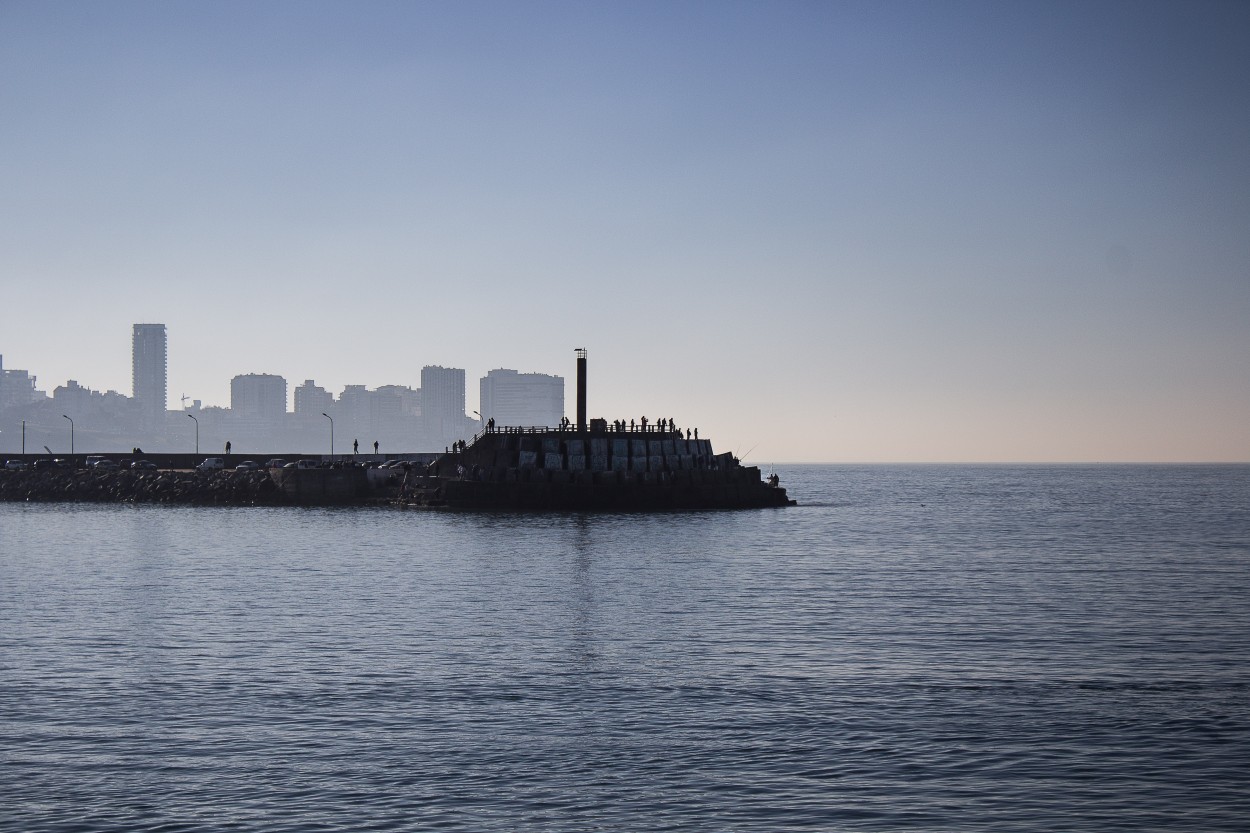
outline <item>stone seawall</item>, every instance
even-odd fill
[[[197,472],[163,471],[141,472],[122,471],[102,472],[87,470],[55,470],[39,472],[0,471],[0,501],[71,502],[101,502],[147,504],[218,505],[230,506],[275,505],[286,503],[277,486],[266,471],[240,472],[233,471]]]

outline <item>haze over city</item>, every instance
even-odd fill
[[[0,6],[0,280],[4,366],[30,370],[47,392],[71,378],[92,389],[131,392],[130,327],[136,321],[168,325],[168,409],[187,398],[227,406],[233,376],[268,373],[338,391],[348,385],[418,385],[425,365],[466,369],[469,413],[478,408],[476,379],[499,367],[571,377],[574,347],[589,349],[592,417],[668,416],[753,461],[1250,461],[1250,96],[1250,7],[1243,3],[384,3],[14,3]]]
[[[474,383],[480,402],[471,415],[466,405],[468,386],[464,369],[425,365],[419,369],[420,386],[389,384],[374,388],[352,383],[335,393],[310,378],[297,385],[276,374],[245,373],[232,377],[228,407],[206,405],[200,400],[180,395],[178,409],[168,409],[169,356],[167,327],[159,323],[135,323],[131,343],[132,391],[99,391],[71,379],[49,391],[40,390],[37,376],[26,369],[6,367],[0,353],[0,452],[51,450],[50,444],[74,452],[78,436],[84,449],[101,452],[138,451],[179,452],[226,448],[252,455],[282,449],[357,454],[362,446],[376,455],[447,449],[487,429],[565,427],[565,381],[561,376],[495,368]],[[333,445],[336,422],[341,444]]]

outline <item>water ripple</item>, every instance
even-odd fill
[[[1249,469],[1239,467],[814,467],[781,472],[801,506],[792,511],[655,516],[472,516],[376,512],[0,506],[0,829],[16,831],[623,830],[1240,830],[1250,812],[1243,762],[1250,752]]]

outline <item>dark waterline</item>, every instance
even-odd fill
[[[0,504],[0,829],[17,831],[380,830],[1241,830],[1250,811],[1244,761],[1250,757],[1250,466],[778,466],[797,508],[670,515],[463,515],[382,510],[227,509]]]

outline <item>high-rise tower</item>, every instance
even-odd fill
[[[135,324],[133,328],[132,351],[132,374],[133,396],[146,427],[155,428],[161,424],[167,402],[167,345],[166,328],[164,324]]]
[[[466,426],[465,407],[465,369],[424,366],[421,372],[421,398],[422,418],[427,434],[426,440],[431,446],[446,445],[461,437]]]

